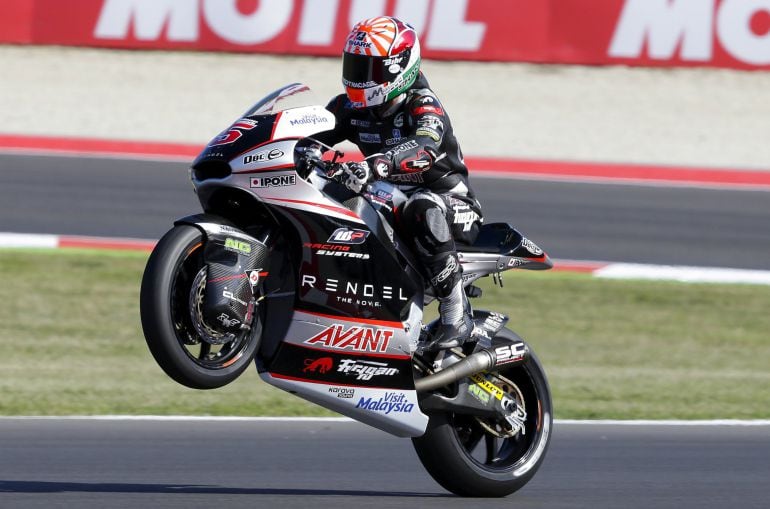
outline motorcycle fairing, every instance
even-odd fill
[[[490,223],[482,226],[476,241],[473,245],[458,244],[458,257],[463,269],[463,281],[466,286],[479,278],[487,275],[513,269],[543,270],[551,268],[553,265],[547,254],[532,241],[524,237],[510,225],[505,223]]]
[[[425,433],[429,418],[420,409],[416,390],[394,390],[375,388],[342,386],[329,383],[313,383],[299,382],[268,373],[260,373],[261,378],[267,383],[290,392],[309,401],[399,437],[417,437]]]
[[[261,377],[265,382],[298,395],[303,398],[397,436],[419,436],[424,433],[428,419],[418,405],[411,364],[411,357],[419,338],[422,309],[413,298],[408,319],[400,323],[321,314],[295,308],[288,330],[275,355],[267,366],[258,366]],[[375,368],[371,380],[358,379],[358,374],[368,368]]]
[[[509,319],[506,315],[495,312],[483,310],[473,310],[473,316],[474,328],[472,334],[477,337],[481,337],[490,340],[503,328]]]
[[[287,343],[282,343],[281,352],[270,365],[270,374],[276,377],[351,387],[364,387],[390,389],[414,389],[411,358],[403,355],[389,355],[372,353],[364,355],[353,354],[349,351],[324,349]],[[348,335],[355,341],[352,336],[358,332],[354,329]]]

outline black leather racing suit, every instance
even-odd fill
[[[405,100],[385,117],[378,117],[375,109],[354,109],[344,93],[336,97],[326,106],[336,117],[335,129],[314,137],[330,146],[345,140],[354,142],[366,157],[380,153],[384,154],[368,161],[377,178],[383,178],[399,186],[410,197],[397,213],[398,223],[396,227],[406,239],[414,239],[414,248],[429,273],[432,285],[438,297],[446,297],[461,278],[461,269],[456,252],[455,239],[471,244],[477,235],[482,218],[480,207],[468,183],[468,173],[448,115],[421,73],[413,86],[407,91]]]

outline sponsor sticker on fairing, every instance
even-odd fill
[[[243,133],[242,131],[248,131],[253,129],[258,125],[258,121],[250,119],[244,118],[235,123],[226,131],[217,136],[209,145],[209,147],[225,145],[233,143],[242,137]]]
[[[224,246],[226,250],[248,255],[251,253],[251,245],[247,242],[242,241],[228,237],[225,240]]]
[[[355,395],[355,389],[351,388],[343,387],[330,387],[328,390],[329,393],[334,394],[339,398],[346,399],[352,399]]]
[[[310,359],[305,359],[304,364],[303,373],[316,373],[323,374],[329,372],[333,367],[333,359],[330,357],[322,357],[324,358]]]
[[[279,158],[284,156],[284,152],[279,149],[273,148],[274,149],[267,150],[244,156],[243,160],[243,164],[258,163],[269,161]]]
[[[386,352],[389,343],[393,336],[393,331],[367,327],[353,326],[346,329],[344,325],[338,324],[333,324],[320,333],[304,341],[305,344],[316,346],[321,346],[335,350],[344,350],[358,352]]]
[[[496,365],[506,364],[523,360],[526,354],[526,345],[521,342],[510,345],[508,345],[495,348],[496,361]]]
[[[376,399],[369,397],[361,397],[357,403],[356,408],[365,409],[369,411],[380,413],[387,415],[393,413],[411,413],[414,409],[415,405],[409,401],[404,393],[398,392],[386,392],[383,397]]]
[[[319,115],[313,114],[306,114],[301,117],[297,119],[290,120],[290,125],[294,126],[297,125],[308,125],[325,124],[330,122],[328,118]]]
[[[296,174],[291,174],[289,175],[280,175],[270,176],[252,177],[250,180],[250,188],[262,188],[283,187],[296,185]]]
[[[543,251],[533,242],[526,238],[522,238],[521,245],[527,249],[528,251],[536,256],[539,256],[543,254]]]
[[[339,228],[334,231],[327,241],[327,243],[356,245],[364,243],[371,231],[342,227],[344,228]]]
[[[342,359],[338,367],[337,371],[345,374],[356,375],[356,380],[370,380],[376,376],[393,376],[400,371],[395,368],[391,368],[387,363],[383,362],[369,361],[350,359]]]

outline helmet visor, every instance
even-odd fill
[[[343,53],[343,67],[342,72],[344,85],[348,87],[364,89],[390,82],[396,79],[403,69],[401,63],[405,64],[408,60],[408,56],[403,53],[396,57],[380,57],[356,54]]]

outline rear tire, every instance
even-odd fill
[[[527,415],[523,431],[510,438],[496,438],[481,426],[474,416],[449,413],[438,413],[431,415],[427,430],[423,436],[412,439],[415,449],[423,465],[433,478],[445,489],[460,496],[475,497],[503,497],[520,489],[532,478],[543,462],[551,438],[552,422],[552,406],[549,386],[542,365],[533,353],[526,363],[512,368],[500,370],[500,374],[515,385],[523,397]],[[504,330],[498,335],[510,339],[519,337],[510,331]]]
[[[213,345],[203,341],[193,325],[190,310],[190,294],[195,277],[205,266],[203,259],[203,246],[205,241],[200,230],[190,225],[177,225],[164,235],[151,253],[143,276],[140,298],[140,311],[143,330],[147,344],[155,360],[167,375],[182,385],[197,389],[210,389],[222,387],[233,381],[248,367],[256,353],[261,333],[261,323],[256,312],[251,329],[240,333],[222,344]]]

